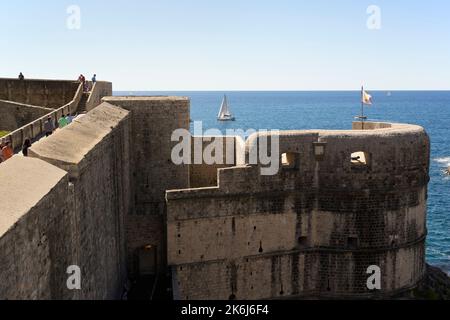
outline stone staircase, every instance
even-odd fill
[[[80,114],[82,113],[87,113],[86,104],[89,98],[90,94],[90,92],[84,92],[80,101],[77,108],[76,113]]]

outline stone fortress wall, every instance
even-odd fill
[[[53,109],[49,108],[34,106],[10,101],[0,100],[0,129],[6,131],[11,132],[16,130],[21,127],[25,126],[30,123],[37,119],[42,117],[54,111]]]
[[[0,79],[0,130],[3,130],[12,132],[34,121],[71,102],[76,95],[79,86],[79,82],[71,81],[55,80],[51,81],[47,80],[29,80],[23,81],[16,79]]]
[[[165,190],[189,187],[188,165],[175,166],[171,160],[171,151],[176,142],[171,142],[171,136],[173,131],[179,128],[189,129],[190,100],[183,97],[107,97],[102,100],[130,111],[130,125],[132,133],[130,159],[133,199],[133,211],[127,216],[126,223],[128,262],[129,273],[134,275],[138,272],[137,268],[140,250],[151,244],[156,251],[156,263],[159,270],[163,271],[167,265],[165,220],[166,216]]]
[[[113,91],[111,82],[99,81],[98,80],[95,84],[89,83],[92,87],[91,93],[90,93],[89,97],[86,102],[86,111],[90,111],[94,108],[100,104],[103,97],[111,96]]]
[[[416,126],[365,123],[366,127],[387,127],[383,129],[360,131],[303,131],[283,132],[280,136],[280,151],[293,161],[289,164],[285,164],[277,176],[261,176],[259,165],[219,169],[219,184],[215,187],[167,191],[168,260],[173,272],[174,291],[178,299],[252,299],[312,296],[319,297],[364,297],[392,295],[412,288],[424,277],[425,267],[426,207],[429,159],[429,139],[424,130]],[[382,291],[374,293],[367,289],[367,268],[372,265],[380,266],[382,274]],[[352,163],[351,154],[364,151],[368,160],[366,164]],[[260,136],[254,134],[247,142],[246,149],[249,154]]]
[[[108,105],[102,105],[64,129],[35,144],[30,151],[30,159],[17,156],[0,165],[0,182],[0,192],[4,204],[0,212],[0,280],[0,299],[119,299],[126,277],[124,234],[124,214],[129,211],[129,163],[124,156],[129,155],[129,116],[127,111]],[[72,265],[80,266],[82,274],[82,290],[68,291],[66,284],[68,277],[65,270]]]
[[[229,148],[234,148],[234,164],[209,166],[205,164],[175,166],[171,161],[172,131],[181,128],[189,130],[189,99],[180,97],[108,97],[84,117],[36,144],[30,150],[30,158],[15,157],[0,165],[0,185],[3,205],[0,210],[0,299],[115,299],[120,297],[127,278],[135,278],[142,272],[172,272],[174,297],[178,299],[246,299],[304,297],[371,297],[366,287],[368,265],[379,265],[382,271],[382,289],[376,295],[386,297],[418,285],[425,272],[426,203],[429,161],[429,138],[422,128],[410,125],[366,123],[364,132],[356,122],[352,131],[303,131],[281,132],[280,150],[287,161],[276,176],[260,176],[260,165],[248,165],[248,159],[238,158],[239,150],[249,155],[260,137],[254,134],[245,142],[236,137],[226,137]],[[66,268],[71,265],[80,265],[82,273],[82,291],[72,291],[66,288]],[[210,138],[192,137],[192,145],[199,144],[203,150],[209,144]],[[353,163],[350,156],[358,151],[365,156],[365,163]]]
[[[56,109],[66,104],[72,100],[78,88],[79,84],[77,81],[57,80],[51,80],[29,79],[23,81],[16,79],[0,79],[0,100],[14,101],[18,103],[22,103],[30,105],[39,106]]]
[[[59,80],[45,80],[29,79],[25,80],[11,79],[0,79],[0,130],[10,132],[4,139],[11,142],[14,150],[19,150],[27,138],[32,141],[40,139],[44,134],[44,124],[49,116],[56,123],[63,114],[74,114],[92,110],[95,106],[99,105],[102,97],[112,95],[112,83],[108,82],[99,81],[94,85],[88,82],[92,88],[90,92],[84,94],[82,86],[79,82],[75,81]]]

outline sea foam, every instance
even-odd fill
[[[450,166],[450,157],[443,157],[441,158],[437,158],[433,160],[435,161],[446,166]]]

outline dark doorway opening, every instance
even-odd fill
[[[172,294],[171,279],[169,273],[161,272],[158,267],[158,246],[148,245],[136,250],[135,255],[135,278],[132,282],[131,288],[128,295],[128,300],[173,300]]]

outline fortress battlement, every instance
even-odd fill
[[[228,148],[234,148],[234,162],[221,164],[174,164],[170,157],[175,143],[171,138],[175,129],[190,129],[190,99],[183,97],[109,97],[106,83],[101,90],[90,92],[98,102],[86,115],[50,136],[34,143],[27,159],[17,155],[0,165],[0,193],[2,197],[0,222],[0,299],[119,299],[128,280],[146,276],[171,275],[174,299],[264,299],[320,297],[376,298],[393,296],[416,287],[425,275],[426,208],[430,150],[429,137],[423,128],[413,125],[370,122],[354,122],[352,130],[335,131],[317,130],[279,132],[280,169],[276,175],[266,176],[260,174],[261,163],[252,164],[247,160],[262,134],[254,134],[245,141],[238,137],[191,137],[192,145],[200,144],[203,151],[214,139],[224,139]],[[66,285],[68,266],[80,266],[82,290],[69,290]],[[375,265],[381,270],[381,290],[369,290],[367,269]]]
[[[362,123],[353,123],[354,130],[332,131],[286,131],[278,134],[281,157],[287,159],[276,176],[261,176],[258,165],[247,164],[218,170],[217,185],[200,188],[167,191],[168,264],[172,266],[175,292],[179,299],[252,299],[312,296],[319,297],[372,297],[395,294],[412,288],[423,278],[425,270],[426,207],[429,158],[429,139],[422,127],[412,125],[364,122],[366,130],[362,131]],[[370,292],[367,287],[367,269],[374,265],[380,267],[383,275],[382,292]],[[251,135],[245,143],[246,154],[251,153],[261,135],[271,138],[269,133]],[[354,155],[359,155],[365,162],[353,160]]]

